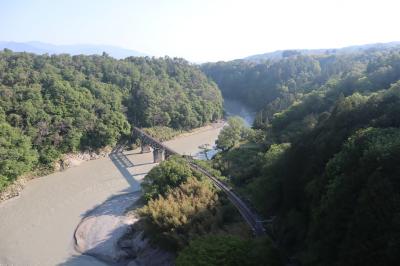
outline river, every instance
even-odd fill
[[[256,115],[256,111],[252,110],[248,107],[237,100],[229,99],[224,99],[224,110],[227,118],[234,116],[238,116],[242,118],[244,120],[245,126],[250,128],[253,124]],[[215,142],[214,144],[209,146],[207,151],[203,150],[194,154],[194,158],[198,159],[205,160],[212,158],[218,151],[216,147]]]
[[[224,99],[224,109],[226,113],[227,117],[233,116],[237,116],[241,117],[244,121],[246,126],[251,127],[254,121],[256,115],[256,111],[252,110],[247,106],[246,106],[237,100],[228,99]]]
[[[30,181],[18,197],[0,203],[0,265],[11,265],[15,266],[24,265],[38,265],[42,266],[51,265],[105,265],[90,256],[83,256],[74,250],[74,230],[86,213],[116,195],[138,191],[143,177],[156,165],[152,161],[152,153],[142,154],[137,150],[124,153],[127,160],[116,160],[112,156],[86,162],[78,166]],[[171,148],[183,154],[198,154],[200,150],[198,146],[205,145],[213,146],[222,127],[214,124],[203,128],[192,134],[184,135],[166,143]],[[244,119],[250,124],[250,115],[241,107],[230,101],[226,101],[228,115],[243,114]]]

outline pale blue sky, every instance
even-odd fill
[[[240,1],[230,0],[146,0],[108,0],[0,0],[0,41],[39,41],[57,44],[74,44],[81,43],[114,45],[132,49],[158,56],[166,55],[183,57],[189,60],[198,62],[222,60],[227,60],[282,49],[307,48],[330,48],[367,43],[400,41],[399,19],[398,14],[400,7],[396,0],[278,0],[274,1],[262,0],[246,0]]]

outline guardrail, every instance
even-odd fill
[[[173,155],[180,155],[179,153],[170,148],[166,146],[162,143],[145,132],[139,128],[135,127],[133,127],[133,131],[137,133],[143,140],[144,137],[147,141],[146,144],[147,144],[153,147],[153,148],[164,149],[168,154]]]

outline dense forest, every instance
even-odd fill
[[[163,137],[222,118],[222,96],[236,99],[256,109],[258,113],[252,129],[247,129],[239,118],[229,118],[229,124],[221,132],[216,144],[221,151],[210,161],[200,163],[228,183],[264,217],[275,236],[275,242],[265,239],[251,239],[237,212],[221,192],[215,189],[202,174],[192,170],[183,158],[173,157],[151,170],[143,182],[145,204],[138,212],[142,218],[140,225],[153,242],[177,254],[176,265],[227,265],[281,265],[288,259],[301,265],[396,265],[400,249],[400,49],[373,49],[356,53],[307,55],[283,53],[282,59],[258,62],[243,60],[203,64],[199,68],[182,59],[135,57],[117,60],[105,54],[101,56],[35,55],[4,50],[0,55],[0,190],[24,173],[41,168],[50,168],[63,154],[83,150],[95,150],[114,145],[121,138],[129,135],[132,125],[148,128],[148,132],[164,131]]]
[[[268,60],[260,63],[244,60],[238,60],[226,62],[208,63],[201,66],[203,71],[217,83],[224,97],[229,98],[236,99],[259,111],[258,116],[255,122],[257,127],[261,127],[264,124],[269,124],[274,115],[288,108],[293,104],[297,103],[302,100],[304,96],[312,92],[322,91],[326,91],[326,86],[330,86],[334,82],[340,80],[344,82],[346,77],[350,78],[363,72],[367,66],[376,63],[381,59],[382,53],[389,53],[396,50],[389,49],[375,51],[375,49],[361,53],[338,55],[322,55],[316,56],[293,53],[289,53],[280,60]],[[392,82],[396,79],[390,76],[384,77],[382,72],[382,76],[375,78],[379,79],[383,82]],[[393,75],[396,69],[387,70],[387,75]],[[381,69],[378,71],[385,71]]]
[[[217,87],[195,66],[182,59],[137,57],[132,57],[121,60],[112,59],[105,52],[102,56],[38,55],[26,53],[15,53],[5,48],[0,55],[0,190],[22,174],[41,167],[49,167],[65,153],[83,150],[94,150],[107,146],[113,146],[123,135],[129,135],[131,125],[146,127],[160,126],[182,130],[200,126],[222,116],[222,97]]]
[[[136,212],[141,216],[141,222],[134,225],[137,230],[144,230],[146,236],[150,237],[154,245],[159,246],[177,255],[176,265],[180,266],[193,265],[219,265],[223,266],[236,265],[254,266],[259,265],[281,266],[283,261],[282,257],[269,239],[265,238],[255,239],[251,237],[250,231],[244,223],[241,216],[235,208],[228,200],[223,192],[215,188],[209,179],[199,172],[192,170],[185,158],[173,156],[152,169],[146,176],[142,185],[146,204]],[[206,162],[199,162],[204,167],[209,167]],[[216,176],[220,175],[214,170]]]
[[[368,51],[352,55],[322,55],[314,56],[294,55],[274,62],[268,61],[259,64],[243,61],[223,62],[203,65],[204,71],[215,80],[226,97],[233,97],[258,108],[259,114],[253,130],[262,135],[255,138],[253,134],[244,134],[237,123],[223,130],[218,141],[225,149],[213,159],[213,166],[222,172],[243,196],[248,197],[264,218],[274,217],[272,228],[282,251],[303,265],[398,265],[400,246],[400,53],[397,49]],[[235,135],[228,132],[240,132]]]

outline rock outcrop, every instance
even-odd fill
[[[78,226],[75,232],[75,249],[83,254],[92,256],[106,262],[111,265],[127,265],[131,266],[135,265],[139,266],[146,265],[157,265],[166,266],[173,265],[174,257],[172,254],[158,248],[152,247],[148,239],[144,237],[143,232],[139,230],[134,229],[134,224],[140,220],[135,214],[127,214],[127,210],[140,198],[141,192],[133,192],[112,197],[86,214]]]

